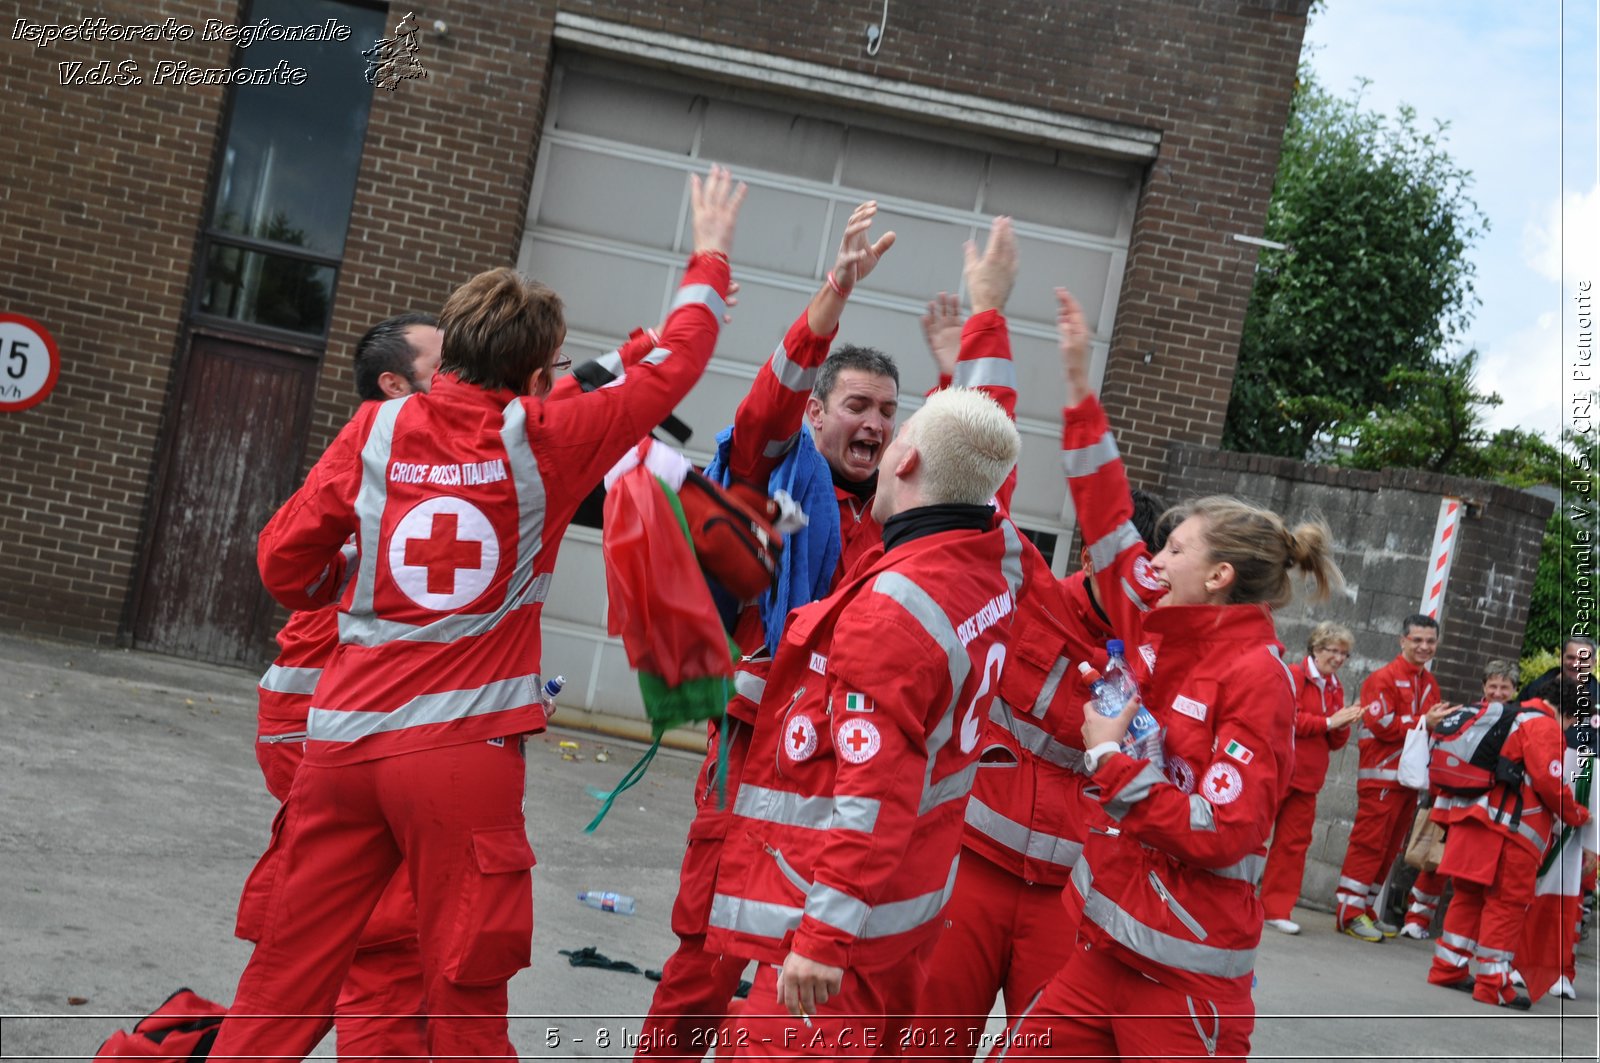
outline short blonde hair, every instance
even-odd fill
[[[1331,620],[1318,623],[1309,633],[1307,641],[1307,652],[1313,654],[1323,648],[1342,645],[1347,651],[1353,649],[1354,637],[1350,629],[1343,625]]]
[[[935,393],[905,424],[921,461],[921,488],[925,504],[963,503],[980,505],[991,501],[1017,461],[1021,440],[1013,421],[993,399],[978,391],[966,388],[949,388]]]

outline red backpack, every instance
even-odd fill
[[[1431,785],[1446,794],[1469,797],[1486,794],[1498,783],[1521,783],[1524,766],[1502,757],[1502,748],[1519,716],[1538,711],[1513,703],[1492,702],[1458,709],[1439,723],[1430,738],[1429,778]]]
[[[94,1057],[95,1062],[119,1060],[161,1060],[173,1063],[199,1063],[207,1058],[227,1009],[198,995],[185,987],[175,992],[154,1011],[134,1025],[131,1032],[117,1031],[104,1042]]]

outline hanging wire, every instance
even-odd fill
[[[866,51],[869,56],[876,56],[881,48],[886,28],[889,0],[884,0],[884,7],[879,26],[875,28],[868,25],[868,43]]]

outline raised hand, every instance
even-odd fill
[[[697,174],[691,176],[691,211],[695,253],[717,253],[725,256],[730,252],[738,213],[747,193],[747,186],[742,182],[735,183],[728,168],[713,164],[708,175],[703,179]]]
[[[877,211],[877,201],[868,201],[859,205],[852,213],[846,225],[832,275],[838,287],[847,293],[860,281],[870,274],[880,259],[894,244],[897,235],[892,231],[885,233],[875,241],[871,241],[869,231]]]
[[[927,311],[921,318],[922,329],[930,352],[936,363],[941,376],[952,376],[959,356],[963,324],[958,296],[941,291],[927,306]]]
[[[1067,406],[1075,406],[1087,396],[1090,390],[1090,332],[1081,307],[1068,290],[1057,287],[1055,293],[1058,305],[1057,328],[1067,390]]]
[[[1010,217],[998,216],[992,222],[986,246],[981,256],[974,241],[968,241],[964,246],[964,278],[974,314],[992,310],[1004,311],[1018,272],[1018,259],[1016,242]]]

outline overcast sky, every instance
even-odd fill
[[[1600,197],[1596,161],[1596,0],[1329,0],[1312,18],[1307,34],[1307,55],[1321,84],[1342,94],[1366,77],[1368,108],[1391,115],[1402,102],[1414,107],[1425,130],[1437,119],[1448,122],[1447,149],[1460,165],[1474,174],[1473,196],[1492,226],[1471,253],[1477,267],[1478,308],[1465,341],[1480,350],[1479,388],[1499,392],[1505,403],[1488,415],[1492,427],[1522,426],[1555,437],[1569,393],[1576,327],[1574,296],[1579,277],[1595,281],[1600,227]]]

